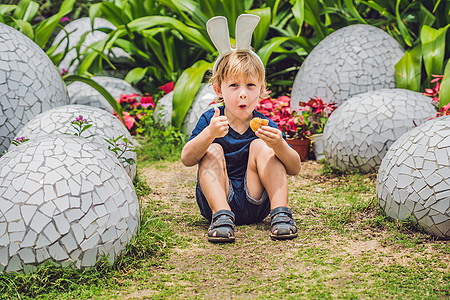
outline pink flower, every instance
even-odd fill
[[[61,72],[61,76],[65,76],[67,74],[68,70],[63,68]]]
[[[135,118],[132,116],[127,112],[123,112],[123,117],[125,121],[125,124],[124,124],[130,131],[132,127],[133,127],[135,122]],[[119,118],[119,119],[122,123],[123,125],[123,121]],[[114,115],[118,116],[115,112]]]
[[[65,22],[70,21],[69,17],[66,16],[62,18],[61,17],[60,22]]]
[[[173,91],[174,87],[174,82],[170,82],[166,84],[159,87],[159,89],[163,90],[166,94],[172,91]]]

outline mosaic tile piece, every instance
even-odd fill
[[[85,35],[85,39],[80,47],[80,52],[85,51],[87,47],[97,42],[104,40],[108,37],[108,34],[97,29],[104,28],[113,30],[117,29],[113,24],[106,20],[101,18],[94,18],[93,28],[91,25],[91,21],[89,17],[84,17],[75,20],[67,24],[56,36],[52,44],[52,46],[60,45],[55,49],[54,54],[56,54],[64,52],[67,46],[70,50],[61,61],[58,67],[60,71],[67,70],[71,74],[75,73],[80,63],[78,60],[74,60],[77,56],[76,49],[71,49],[78,45],[83,35]],[[113,48],[111,53],[104,52],[112,62],[120,62],[125,63],[129,62],[130,57],[122,48]],[[70,35],[67,43],[67,31]]]
[[[51,108],[63,105],[68,104],[68,98],[65,86],[59,73],[52,62],[43,50],[28,37],[13,28],[0,22],[0,120],[0,156],[9,146],[16,133],[36,115]]]
[[[61,266],[90,267],[96,263],[102,254],[108,255],[111,263],[129,241],[136,230],[139,222],[139,204],[131,180],[117,159],[101,145],[90,141],[84,138],[71,135],[55,135],[37,137],[10,150],[0,160],[0,170],[9,170],[8,173],[0,172],[0,191],[8,187],[11,181],[24,176],[28,179],[35,177],[35,173],[48,174],[56,169],[52,164],[56,159],[62,162],[62,168],[71,169],[65,162],[72,160],[80,161],[85,158],[80,178],[82,186],[92,178],[88,174],[109,173],[104,181],[93,180],[80,194],[79,188],[68,184],[69,179],[62,177],[55,181],[53,177],[42,176],[39,182],[40,188],[32,194],[24,191],[24,186],[19,186],[17,193],[0,197],[0,234],[0,270],[13,271],[31,271],[42,263],[51,262]],[[31,157],[31,161],[41,161],[40,166],[35,170],[26,169],[18,173],[14,167],[17,161],[24,161],[24,157]],[[53,160],[42,154],[50,150],[54,150]],[[63,186],[63,192],[59,191],[58,185]],[[70,151],[70,149],[79,149],[79,151]],[[58,193],[66,194],[62,198]],[[55,151],[60,146],[62,151]],[[111,188],[123,186],[127,188]],[[30,155],[28,149],[33,149]],[[100,198],[94,202],[93,198]]]
[[[439,148],[440,143],[447,137],[440,133],[450,129],[450,116],[446,116],[427,121],[405,134],[392,144],[380,166],[377,179],[377,197],[380,205],[389,217],[402,220],[410,215],[428,232],[439,237],[450,238],[450,179],[450,167],[447,160],[442,161],[437,155],[437,151],[450,149],[450,145]],[[422,157],[435,157],[435,161],[430,161],[428,165],[419,166],[407,160],[400,161],[404,153],[413,157],[418,151]],[[389,208],[393,206],[399,206],[401,211],[394,211]],[[400,175],[395,174],[394,170],[399,167],[402,171]],[[428,136],[440,137],[440,139],[429,139]],[[405,179],[412,184],[408,186],[404,184]],[[390,193],[383,193],[387,186]]]
[[[333,112],[327,122],[324,129],[324,152],[328,162],[343,169],[364,173],[377,171],[380,164],[389,147],[402,135],[418,125],[435,116],[436,112],[430,98],[419,93],[401,89],[383,89],[356,95],[346,101]],[[422,158],[426,149],[417,149]],[[400,183],[408,184],[403,178]],[[400,159],[406,159],[407,156],[401,156]]]
[[[117,117],[99,108],[83,105],[66,105],[49,110],[35,117],[18,132],[17,137],[25,137],[31,140],[43,136],[58,134],[68,134],[72,135],[76,132],[72,126],[71,121],[81,115],[93,125],[81,134],[83,137],[93,136],[87,139],[101,144],[106,150],[109,144],[104,139],[113,139],[123,135],[130,141],[133,142],[133,138],[129,132]],[[59,180],[64,179],[64,186],[57,184],[55,192],[60,196],[64,195],[69,187],[74,194],[81,189],[81,185],[70,179],[75,175],[85,170],[84,165],[75,161],[72,164],[71,159],[59,160],[47,153],[46,160],[56,169],[41,175],[45,176],[46,181],[54,184]],[[88,176],[91,182],[102,182],[104,178],[101,178],[97,175],[101,170],[94,165],[89,169],[94,172]],[[123,165],[132,180],[133,180],[136,174],[136,166],[123,162]],[[136,153],[130,151],[125,154],[125,158],[137,159]],[[76,145],[75,148],[66,151],[74,151],[73,155],[74,159],[82,149]],[[26,186],[26,190],[37,188],[37,182],[31,180],[31,184]],[[69,164],[71,168],[57,168],[60,166]],[[21,184],[17,180],[15,184]],[[15,146],[11,146],[10,149],[15,148]],[[86,157],[90,155],[86,153]]]
[[[199,90],[193,102],[191,107],[186,115],[182,125],[182,131],[190,135],[195,127],[201,115],[208,109],[218,105],[212,103],[218,98],[211,84],[203,84]],[[154,112],[155,118],[159,118],[160,122],[166,125],[170,125],[172,116],[172,109],[173,91],[172,91],[159,100]]]
[[[67,86],[67,88],[71,104],[76,104],[87,105],[101,108],[113,114],[114,110],[106,99],[96,90],[87,84],[80,82],[73,82]],[[130,95],[134,93],[140,95],[141,92],[122,79],[104,76],[93,76],[92,79],[108,91],[115,100],[119,99],[122,94]]]
[[[395,87],[394,66],[403,55],[404,51],[400,44],[386,32],[373,26],[360,24],[345,27],[334,32],[321,41],[307,56],[295,78],[292,91],[291,105],[292,109],[300,109],[299,101],[307,102],[312,97],[319,97],[326,102],[335,102],[339,105],[356,94],[376,90]]]

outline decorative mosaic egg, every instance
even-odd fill
[[[335,102],[339,105],[344,101],[357,94],[369,91],[387,88],[395,88],[394,67],[404,54],[404,50],[396,40],[381,29],[368,25],[351,25],[336,31],[325,38],[312,50],[302,64],[293,84],[291,105],[292,109],[300,109],[299,101],[307,102],[310,98],[318,96],[327,103]]]
[[[57,106],[68,104],[68,97],[66,91],[65,86],[59,73],[52,62],[42,49],[30,39],[18,31],[0,22],[0,156],[9,146],[11,141],[19,130],[24,125],[35,116],[42,112]]]
[[[69,135],[55,135],[37,138],[24,143],[7,152],[0,160],[0,271],[34,271],[38,265],[49,262],[62,266],[93,267],[102,255],[107,255],[111,263],[131,239],[138,226],[139,220],[139,204],[131,180],[119,162],[108,150],[96,143],[90,142],[86,139]]]
[[[445,116],[424,123],[404,135],[394,143],[384,157],[379,170],[377,180],[377,197],[381,207],[389,217],[402,220],[410,216],[429,233],[439,237],[450,238],[450,116]]]
[[[80,135],[87,138],[88,141],[94,141],[101,144],[106,150],[110,144],[104,139],[115,139],[122,135],[133,143],[133,138],[129,132],[117,117],[99,108],[82,105],[68,105],[55,108],[40,114],[34,118],[20,130],[16,138],[24,137],[31,140],[42,136],[60,134],[68,134],[73,135],[78,132],[71,123],[73,121],[81,115],[87,121],[93,125]],[[123,161],[121,161],[129,176],[133,180],[136,174],[136,164],[131,165]],[[137,157],[135,152],[128,151],[124,154],[124,158],[136,161]],[[123,143],[123,139],[118,141],[119,144]],[[16,147],[10,145],[10,149]]]
[[[200,117],[205,111],[214,106],[221,105],[212,103],[218,98],[213,88],[210,84],[203,84],[196,96],[183,122],[182,127],[182,131],[190,135]],[[173,91],[172,91],[159,100],[154,113],[154,117],[158,119],[161,123],[167,126],[171,124],[172,113],[172,109]]]
[[[67,86],[69,96],[71,104],[77,104],[88,105],[101,108],[113,114],[114,110],[107,100],[95,89],[85,83],[76,81],[78,82],[73,82]],[[139,95],[142,93],[124,80],[118,78],[102,76],[95,76],[90,78],[100,85],[108,91],[114,99],[118,100],[122,94],[130,95],[134,93]]]
[[[331,114],[324,128],[324,152],[328,162],[343,169],[348,169],[364,173],[376,171],[390,146],[402,135],[411,129],[436,115],[436,110],[429,97],[416,92],[400,89],[383,89],[357,95],[346,101]]]
[[[93,26],[91,26],[91,21],[89,17],[84,17],[75,20],[67,24],[56,36],[52,44],[52,47],[58,45],[54,52],[56,54],[64,52],[67,46],[70,50],[64,57],[60,63],[59,66],[60,71],[67,70],[71,74],[75,72],[79,64],[78,60],[73,61],[77,56],[76,49],[71,49],[78,44],[84,34],[88,33],[85,38],[80,48],[80,54],[89,46],[97,42],[104,40],[108,37],[108,34],[99,30],[101,28],[105,28],[115,30],[116,28],[113,24],[106,20],[101,18],[95,18]],[[109,54],[107,52],[109,59],[115,61],[128,61],[130,56],[120,48],[113,48]],[[69,42],[67,42],[66,32],[69,33]],[[92,27],[95,30],[92,32]]]

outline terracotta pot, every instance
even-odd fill
[[[311,143],[310,139],[305,138],[303,139],[288,139],[286,140],[289,145],[299,154],[301,161],[306,161],[308,157],[308,155],[310,148],[310,143]]]

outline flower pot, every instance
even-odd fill
[[[324,145],[323,134],[315,134],[311,136],[312,142],[313,147],[316,160],[320,160],[325,158],[324,151]]]
[[[286,140],[289,145],[299,154],[301,161],[305,161],[307,160],[311,142],[310,139],[304,138],[302,139],[288,139]]]

